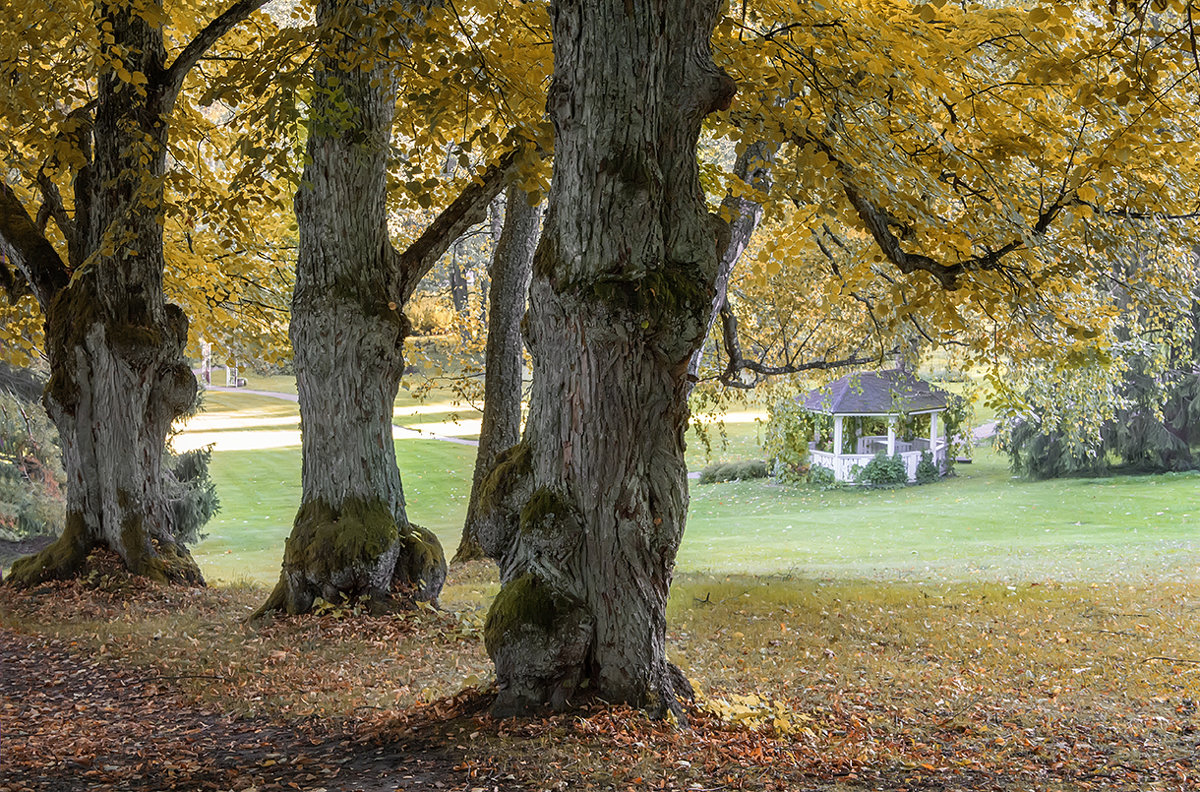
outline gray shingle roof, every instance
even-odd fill
[[[877,372],[861,372],[848,375],[828,385],[810,391],[804,399],[804,407],[809,411],[835,414],[861,415],[932,411],[943,409],[947,406],[950,394],[929,384],[906,370],[893,369]]]

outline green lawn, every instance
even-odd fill
[[[211,467],[223,508],[207,527],[208,537],[193,551],[203,571],[211,580],[270,582],[278,576],[284,541],[289,532],[300,498],[300,449],[296,448],[216,452]],[[410,519],[433,530],[451,554],[456,546],[465,514],[475,450],[471,447],[437,441],[397,439],[397,456],[402,476]]]
[[[850,488],[826,491],[778,485],[768,480],[693,486],[689,523],[677,562],[681,571],[895,579],[1079,580],[1194,579],[1200,555],[1200,475],[1190,474],[1029,482],[1012,479],[1002,456],[981,448],[974,464],[958,466],[958,477],[929,486],[877,491]],[[212,466],[223,508],[208,528],[209,537],[196,548],[196,557],[210,579],[270,582],[277,576],[283,545],[299,500],[300,451],[297,445],[263,450],[229,450],[214,452]],[[400,439],[396,443],[411,519],[434,530],[450,551],[456,546],[465,509],[475,449],[468,446],[421,439]],[[295,404],[244,394],[209,393],[207,417],[230,423],[268,421],[273,430],[295,413]],[[714,457],[732,459],[756,456],[758,424],[729,423],[730,445]],[[691,445],[688,463],[694,470],[704,464],[703,453]]]
[[[1185,474],[1028,482],[1011,478],[1004,456],[979,448],[975,464],[958,466],[958,477],[927,486],[885,490],[842,489],[826,491],[780,486],[766,480],[693,486],[689,525],[678,560],[681,569],[851,577],[1017,580],[1130,580],[1144,577],[1194,579],[1200,559],[1200,474]]]

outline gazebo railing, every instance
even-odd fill
[[[867,453],[837,454],[816,449],[815,444],[810,444],[811,464],[829,469],[833,472],[835,480],[845,482],[853,482],[855,478],[855,467],[863,468],[879,453],[873,450]],[[923,453],[930,450],[930,443],[928,439],[917,439],[910,442],[896,441],[896,452],[900,454],[905,463],[909,481],[915,481],[917,468]],[[946,460],[946,444],[944,440],[939,440],[933,445],[932,454],[934,462],[940,469],[944,469]],[[862,441],[879,439],[867,437],[859,440],[859,448],[871,448],[869,444],[864,446]],[[883,437],[883,446],[877,450],[886,452],[886,437]]]

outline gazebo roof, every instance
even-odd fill
[[[853,373],[827,385],[810,391],[805,398],[804,406],[808,411],[846,415],[878,415],[943,411],[948,404],[951,395],[901,368],[882,371]]]

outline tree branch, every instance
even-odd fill
[[[14,192],[4,181],[0,181],[0,236],[8,249],[14,253],[12,264],[20,271],[44,310],[48,308],[55,294],[69,283],[69,271],[54,247],[39,230]],[[7,273],[0,276],[9,285],[14,281],[11,270],[5,265],[0,268]],[[6,291],[13,296],[19,295],[14,286],[5,285]]]
[[[788,362],[782,365],[771,366],[761,362],[744,358],[741,350],[736,317],[731,307],[726,302],[720,309],[723,340],[728,361],[725,369],[718,378],[720,382],[728,387],[743,389],[752,389],[757,383],[745,383],[740,378],[741,371],[749,371],[759,376],[760,379],[764,377],[818,370],[824,371],[879,362],[878,356],[863,357],[853,354],[848,358],[833,360],[813,360],[801,363]]]
[[[517,166],[519,151],[514,150],[486,169],[481,178],[466,186],[462,191],[435,219],[417,239],[402,252],[398,253],[401,303],[406,302],[415,291],[420,281],[433,267],[449,246],[472,226],[486,219],[488,207],[503,188],[510,174]]]
[[[78,242],[75,224],[67,212],[60,193],[52,178],[48,175],[44,167],[38,170],[37,179],[43,199],[43,203],[37,214],[36,223],[39,232],[44,234],[47,222],[52,217],[67,242],[68,259],[72,266],[79,265]]]
[[[164,71],[160,84],[164,106],[167,110],[174,104],[186,76],[212,46],[230,30],[268,2],[268,0],[239,0],[200,31],[184,48],[169,67]]]
[[[953,290],[958,287],[960,277],[970,271],[1004,269],[1003,258],[1009,254],[1024,247],[1024,240],[1018,238],[994,250],[948,265],[921,253],[910,253],[901,247],[901,238],[892,231],[892,227],[900,227],[899,221],[885,210],[877,206],[860,193],[853,183],[850,170],[824,141],[809,137],[794,139],[798,145],[812,145],[827,155],[836,166],[845,195],[881,251],[903,274],[910,274],[917,271],[926,271],[936,278],[944,289]],[[1031,230],[1036,235],[1043,235],[1068,202],[1065,193],[1041,212]]]

